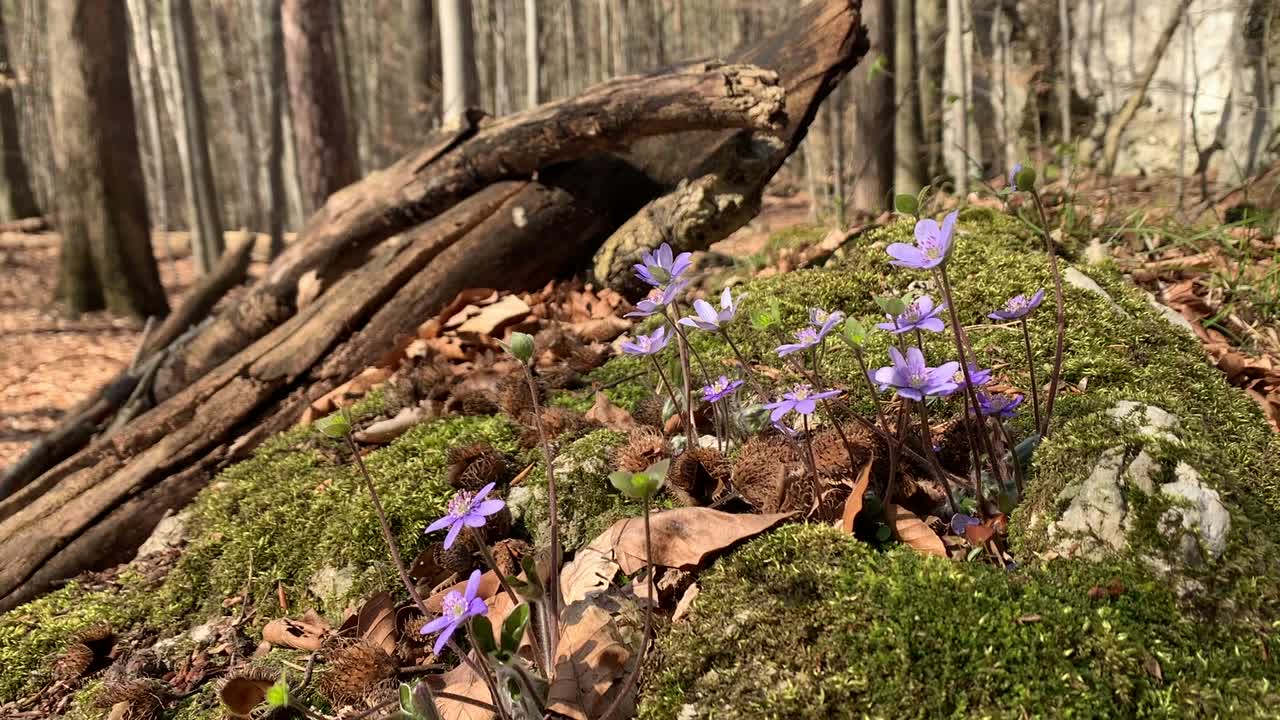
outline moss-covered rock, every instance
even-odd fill
[[[984,565],[966,566],[919,555],[903,547],[880,553],[834,530],[818,526],[788,526],[742,548],[705,575],[692,614],[661,642],[657,673],[647,685],[640,717],[653,719],[734,718],[1153,717],[1274,717],[1280,710],[1280,666],[1264,659],[1264,638],[1238,632],[1227,623],[1203,623],[1189,618],[1166,583],[1132,562],[1081,563],[1058,560],[1042,568],[1010,574]],[[1114,596],[1090,590],[1111,587],[1119,576],[1124,588]]]
[[[1280,626],[1280,532],[1272,520],[1280,504],[1280,437],[1269,430],[1256,406],[1206,363],[1196,341],[1161,315],[1110,266],[1086,269],[1103,293],[1072,286],[1066,289],[1067,345],[1053,434],[1035,453],[1024,500],[1011,519],[1012,551],[1024,570],[1004,573],[977,566],[922,561],[902,551],[877,557],[855,543],[794,532],[758,543],[717,572],[698,598],[693,622],[664,640],[660,675],[649,685],[646,715],[654,717],[929,717],[971,714],[1001,716],[1047,713],[1059,716],[1265,716],[1277,713],[1275,632]],[[1133,494],[1126,543],[1077,560],[1060,559],[1047,530],[1070,506],[1071,488],[1084,482],[1103,455],[1118,449],[1126,464],[1148,450],[1157,486],[1177,482],[1177,468],[1188,466],[1231,516],[1224,551],[1204,553],[1205,562],[1190,568],[1157,561],[1186,549],[1182,533],[1169,531],[1169,511],[1191,512],[1174,493]],[[1053,287],[1046,257],[1018,221],[987,210],[964,213],[950,271],[955,303],[983,365],[996,367],[998,380],[1021,388],[1029,385],[1016,331],[987,323],[984,315],[1013,295]],[[910,240],[911,226],[905,222],[872,233],[846,246],[828,267],[749,283],[746,313],[779,302],[785,328],[800,327],[810,306],[842,311],[870,322],[881,320],[873,294],[936,291],[926,274],[893,268],[883,250],[887,243]],[[1160,407],[1180,419],[1176,442],[1152,440],[1129,420],[1106,412],[1124,401]],[[824,356],[823,373],[848,389],[856,407],[872,410],[852,355],[839,349]],[[1054,315],[1048,302],[1029,322],[1039,380],[1049,376],[1055,335]],[[739,323],[733,331],[747,355],[786,371],[770,352],[783,338]],[[1113,576],[1127,589],[1116,603],[1096,608],[1087,601],[1088,588]],[[926,337],[926,353],[935,363],[955,356],[949,338]],[[699,335],[699,350],[716,361],[731,354],[714,337]],[[866,352],[875,365],[884,364],[886,336],[874,333]],[[1017,625],[1015,619],[1047,612],[1057,619]],[[1029,417],[1012,421],[1015,436],[1031,431]],[[1173,590],[1195,590],[1179,601]],[[1172,583],[1161,568],[1179,573]]]

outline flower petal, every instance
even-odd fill
[[[920,329],[935,332],[941,332],[945,330],[945,326],[942,320],[936,317],[932,317],[923,320],[916,325]]]
[[[489,608],[483,599],[477,597],[472,599],[468,605],[464,617],[473,617],[486,614]]]
[[[925,243],[938,236],[941,230],[937,221],[930,218],[926,218],[918,221],[915,226],[914,231],[914,236],[918,243]]]
[[[441,633],[436,640],[433,646],[433,653],[439,657],[447,644],[451,636],[458,626],[456,622],[451,622]]]
[[[778,422],[790,412],[794,407],[794,403],[790,401],[786,401],[777,403],[770,415],[771,422]]]
[[[462,520],[462,524],[471,528],[479,528],[484,526],[487,521],[484,516],[476,514],[467,514]]]
[[[448,534],[446,536],[443,546],[446,550],[452,547],[463,527],[463,522],[454,522],[450,527]]]
[[[430,524],[424,531],[424,534],[428,534],[436,532],[450,526],[456,520],[451,516],[447,515]]]
[[[926,258],[923,252],[915,246],[903,243],[895,243],[888,246],[886,249],[887,254],[894,258],[892,264],[916,267],[926,262]]]
[[[453,622],[453,618],[446,616],[442,616],[434,619],[421,628],[420,633],[424,635],[438,633]]]
[[[797,401],[794,408],[797,412],[803,415],[809,415],[816,411],[816,401],[814,397],[807,397]]]
[[[475,598],[478,592],[479,586],[481,580],[482,574],[479,569],[474,569],[470,575],[464,593],[464,598],[469,600]]]
[[[473,506],[478,502],[484,499],[495,487],[497,483],[490,482],[479,490],[472,499]]]
[[[498,512],[504,508],[506,503],[499,499],[489,499],[477,505],[474,510],[475,513],[484,516],[492,515]]]

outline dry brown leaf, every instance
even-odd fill
[[[593,405],[584,415],[586,420],[598,423],[611,430],[626,432],[636,428],[637,424],[631,414],[624,409],[613,404],[603,392],[596,392]]]
[[[920,518],[901,506],[890,504],[887,509],[889,523],[895,537],[901,542],[926,555],[933,555],[943,558],[948,557],[944,543]]]
[[[571,332],[581,338],[589,341],[607,343],[612,341],[632,326],[631,321],[615,316],[602,317],[571,323],[568,327]]]
[[[518,297],[513,295],[509,295],[504,297],[499,301],[482,309],[457,327],[457,333],[462,334],[473,334],[489,336],[495,336],[498,330],[511,324],[518,322],[528,316],[530,309],[528,305]]]
[[[364,429],[353,434],[355,439],[360,442],[370,444],[388,444],[425,418],[426,412],[424,408],[417,406],[404,408],[392,418],[373,423]]]
[[[358,636],[383,649],[388,655],[395,655],[399,633],[395,617],[394,603],[389,593],[381,591],[371,596],[364,604],[358,613],[357,630]]]
[[[672,623],[678,623],[688,616],[692,609],[692,605],[700,593],[700,587],[696,582],[687,587],[677,604],[672,616]]]
[[[964,534],[967,541],[976,547],[981,547],[994,536],[995,531],[992,527],[985,525],[967,525]]]
[[[442,613],[444,597],[451,591],[462,592],[466,587],[468,580],[464,579],[435,593],[423,602],[431,612],[437,614]],[[476,596],[486,600],[493,597],[501,588],[496,574],[491,570],[484,573],[481,577]]]
[[[263,639],[273,645],[311,651],[319,649],[325,636],[330,630],[328,623],[310,621],[306,617],[302,620],[295,620],[287,618],[279,618],[268,623],[263,629]]]
[[[596,548],[588,547],[579,551],[572,562],[566,565],[561,572],[561,590],[566,606],[587,598],[593,593],[605,590],[621,568],[612,558],[612,553],[605,553]]]
[[[484,680],[473,671],[468,663],[462,663],[453,669],[436,678],[432,685],[433,689],[469,698],[482,703],[491,703],[492,699]],[[491,720],[494,716],[493,712],[482,707],[456,700],[441,697],[436,700],[437,707],[444,720]]]
[[[856,519],[863,506],[864,496],[868,486],[874,459],[865,464],[845,504],[842,519],[842,530],[852,535]]]
[[[619,630],[608,612],[589,602],[580,602],[569,606],[562,613],[562,628],[548,695],[548,711],[578,720],[598,718],[621,690],[633,652],[622,640]],[[630,692],[633,696],[623,700],[618,707],[618,717],[630,717],[634,711],[634,687]]]
[[[230,677],[218,687],[218,697],[229,715],[240,718],[249,718],[253,710],[265,701],[267,691],[273,683],[271,680],[240,676]]]
[[[741,541],[755,536],[775,527],[795,513],[781,513],[761,515],[747,514],[732,514],[704,507],[686,507],[657,513],[651,516],[651,531],[655,565],[688,569],[701,566],[711,556]],[[588,546],[605,555],[611,554],[624,573],[631,575],[646,566],[643,522],[636,517],[618,521]]]

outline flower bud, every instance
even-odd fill
[[[339,411],[314,421],[314,428],[327,437],[335,439],[341,439],[346,437],[351,429],[350,421],[345,412]]]
[[[506,347],[509,354],[522,363],[528,364],[532,359],[535,351],[535,346],[533,337],[525,333],[517,332],[513,332]]]
[[[1036,170],[1032,167],[1028,166],[1024,166],[1015,174],[1015,186],[1020,191],[1029,191],[1034,190],[1037,177]]]
[[[853,346],[861,347],[865,344],[868,338],[868,332],[865,326],[853,318],[847,318],[841,327],[841,336]]]

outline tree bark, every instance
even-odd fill
[[[224,250],[222,216],[209,150],[209,139],[206,127],[207,110],[200,85],[201,76],[198,50],[195,41],[194,18],[189,0],[165,0],[165,11],[178,83],[178,115],[175,119],[181,126],[178,131],[185,135],[188,151],[183,158],[183,172],[188,190],[187,201],[192,253],[197,273],[203,275],[211,270]]]
[[[438,95],[434,85],[439,82],[439,70],[434,58],[432,38],[434,33],[434,24],[431,0],[404,0],[404,10],[409,31],[407,54],[410,113],[412,117],[424,118],[434,115],[434,103]]]
[[[525,36],[526,94],[526,106],[530,108],[535,107],[542,102],[541,69],[541,60],[539,48],[539,22],[537,4],[536,0],[524,0]]]
[[[916,17],[915,12],[916,0],[896,0],[894,7],[893,29],[894,37],[893,94],[898,104],[895,113],[893,143],[894,165],[893,192],[897,194],[916,194],[924,183],[925,171],[925,146],[921,121],[921,97],[916,80],[917,74],[917,58],[915,40]]]
[[[127,22],[122,1],[58,0],[49,5],[48,31],[51,56],[57,58],[52,81],[59,205],[58,225],[63,237],[62,272],[58,294],[72,314],[104,307],[112,313],[142,318],[167,314],[168,307],[151,246],[143,179],[127,65]]]
[[[294,133],[305,212],[309,213],[323,206],[328,197],[357,179],[357,161],[347,117],[337,55],[335,19],[333,0],[283,0],[283,36]]]
[[[12,89],[17,78],[3,77],[4,82],[0,85],[0,151],[3,155],[3,162],[0,166],[0,220],[13,220],[41,215],[33,192],[25,154],[19,137],[17,112]],[[6,76],[10,75],[11,69],[8,48],[7,32],[0,13],[0,64]]]
[[[895,71],[891,66],[895,57],[893,0],[867,0],[862,7],[872,45],[868,53],[873,57],[886,59],[890,65],[878,67],[866,64],[854,70],[849,81],[853,98],[853,126],[850,163],[854,176],[852,202],[854,207],[875,213],[891,207],[895,168]]]
[[[166,159],[167,155],[162,130],[160,101],[161,90],[158,86],[156,53],[150,30],[151,25],[150,4],[144,0],[129,0],[129,10],[133,25],[134,48],[138,63],[143,102],[146,109],[147,134],[152,150],[153,180],[156,184],[152,192],[155,199],[153,226],[158,233],[168,230],[170,219]],[[165,248],[170,247],[165,239]]]
[[[942,84],[945,70],[946,0],[916,0],[917,20],[917,52],[919,60],[916,77],[920,98],[925,176],[931,183],[945,173],[942,134],[944,111]]]
[[[109,561],[104,552],[126,552],[173,498],[187,497],[219,467],[239,459],[271,433],[293,423],[308,404],[378,359],[397,335],[409,332],[467,286],[532,288],[580,264],[603,238],[643,203],[699,171],[718,152],[751,136],[746,130],[780,130],[782,150],[743,182],[760,189],[801,137],[822,98],[865,49],[855,8],[846,0],[831,0],[806,7],[773,37],[736,57],[776,66],[787,91],[785,101],[757,68],[689,66],[671,73],[621,79],[583,95],[484,125],[434,134],[418,152],[334,196],[254,288],[197,334],[188,349],[215,335],[226,340],[218,366],[191,374],[179,392],[123,427],[107,442],[99,441],[56,466],[0,505],[0,556],[16,559],[0,567],[0,612],[35,595],[60,578]],[[292,300],[301,271],[319,278],[322,292],[295,312]],[[646,145],[634,139],[657,133],[680,133]],[[607,151],[630,144],[633,149],[624,159]],[[242,333],[233,337],[225,332],[241,321]],[[549,253],[546,237],[564,240]],[[245,309],[256,305],[259,319]]]
[[[964,4],[961,0],[947,0],[946,11],[946,70],[944,92],[956,99],[950,103],[947,121],[943,128],[942,136],[944,144],[942,151],[948,170],[953,178],[956,193],[963,199],[968,195],[971,166],[969,114],[971,80],[969,70]]]
[[[441,48],[443,95],[442,121],[446,127],[462,125],[466,111],[479,106],[479,91],[475,60],[471,0],[440,0],[437,4],[441,38]]]
[[[286,100],[284,47],[282,29],[281,4],[276,0],[261,0],[258,7],[257,26],[260,37],[259,45],[267,59],[268,132],[269,136],[266,161],[268,196],[268,229],[270,236],[269,254],[273,260],[284,250],[283,232],[287,206],[285,191],[284,154],[285,148],[284,127],[285,119],[284,108]]]

